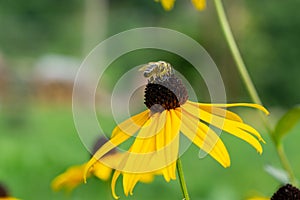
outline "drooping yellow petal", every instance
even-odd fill
[[[194,6],[197,10],[201,10],[205,9],[206,5],[206,0],[192,0],[192,2]]]
[[[178,157],[179,141],[179,137],[180,119],[178,122],[177,118],[172,117],[175,113],[174,114],[172,110],[167,110],[161,113],[164,119],[165,117],[163,129],[157,131],[156,138],[156,155],[154,158],[157,164],[156,165],[156,169],[160,169],[166,181],[168,182],[172,179],[176,179],[176,161]]]
[[[122,143],[131,137],[143,125],[148,121],[150,116],[149,115],[150,111],[146,109],[146,111],[136,115],[129,119],[123,122],[118,126],[114,129],[112,138],[107,142],[100,148],[97,151],[94,155],[88,162],[86,165],[83,176],[84,176],[84,182],[86,182],[86,176],[92,166],[109,151],[115,148]]]
[[[170,122],[167,124],[165,125],[167,126],[168,124],[168,128],[166,127],[166,132],[167,137],[166,144],[166,153],[168,157],[167,163],[171,163],[169,167],[169,170],[170,178],[174,180],[176,179],[176,161],[178,157],[179,149],[179,138],[180,134],[179,133],[181,125],[181,121],[176,115],[175,110],[171,109],[168,113],[169,114]]]
[[[95,176],[102,180],[107,181],[110,177],[112,170],[111,168],[103,164],[100,161],[98,162],[93,166],[93,170],[92,171]]]
[[[163,7],[166,11],[168,11],[172,9],[174,5],[175,1],[176,0],[160,0]]]
[[[136,184],[140,181],[152,181],[154,174],[162,173],[167,181],[171,179],[176,179],[176,162],[178,154],[179,142],[179,131],[181,122],[172,111],[166,111],[154,114],[144,125],[139,132],[134,142],[130,147],[128,157],[126,157],[123,163],[125,163],[124,171],[120,172],[123,176],[123,189],[126,196],[131,194]],[[160,172],[156,172],[158,168]],[[131,174],[127,171],[133,172]]]
[[[112,176],[111,186],[112,194],[113,198],[118,199],[119,199],[119,196],[117,196],[115,191],[116,183],[117,180],[121,173],[120,171],[116,170],[114,173],[113,178]]]
[[[240,117],[239,115],[235,114],[235,113],[224,109],[219,107],[217,107],[210,105],[204,105],[200,104],[198,105],[194,105],[200,108],[201,109],[218,116],[226,118],[230,120],[241,122],[243,122],[243,121]]]
[[[158,121],[159,123],[163,123],[162,128],[161,127],[160,129],[161,125],[157,125],[156,130],[156,136],[155,134],[156,140],[156,151],[160,151],[161,149],[165,147],[165,129],[164,131],[166,120],[167,120],[166,118],[166,114],[167,112],[165,111],[163,112],[159,115]]]
[[[184,109],[185,109],[189,112],[195,116],[208,123],[211,124],[220,129],[222,129],[230,133],[230,127],[236,127],[243,130],[247,131],[257,137],[260,141],[264,142],[264,141],[260,134],[252,127],[246,124],[245,123],[227,119],[213,114],[204,110],[203,110],[196,105],[188,102],[184,105]],[[197,112],[195,112],[195,109],[197,109]]]
[[[150,120],[148,120],[138,133],[135,140],[134,141],[124,159],[124,163],[121,167],[123,171],[135,173],[141,173],[146,172],[150,170],[150,166],[151,158],[154,156],[156,144],[155,141],[155,133],[157,126],[159,118],[158,113],[154,115],[153,115]]]
[[[122,132],[131,136],[139,130],[145,123],[150,117],[150,110],[146,110],[124,121],[115,127],[112,133],[111,138],[115,136],[117,133]]]
[[[233,135],[245,141],[251,145],[261,154],[262,152],[262,147],[261,145],[256,138],[251,135],[252,134],[256,136],[259,140],[264,142],[264,141],[258,132],[253,128],[248,125],[238,122],[219,117],[220,116],[212,115],[212,114],[200,109],[197,110],[197,107],[192,104],[188,102],[182,106],[182,109],[196,117],[212,125]],[[245,129],[251,133],[250,135],[248,132],[244,131]]]
[[[153,181],[154,175],[158,175],[160,173],[156,172],[140,173],[130,173],[122,172],[118,170],[116,170],[112,178],[111,186],[112,192],[113,197],[118,200],[119,196],[117,196],[115,190],[116,182],[118,178],[122,173],[123,177],[123,187],[124,193],[127,197],[129,193],[131,195],[133,194],[133,190],[138,181],[145,183],[148,183]]]
[[[224,167],[226,167],[230,166],[230,159],[229,155],[225,146],[217,134],[211,129],[205,125],[201,123],[198,119],[187,113],[183,113],[182,116],[181,132],[187,137],[195,144],[200,148],[209,154]],[[177,116],[181,116],[180,115],[177,110]]]
[[[161,117],[165,117],[163,129],[157,132],[156,137],[156,145],[157,157],[160,158],[156,160],[159,162],[161,162],[160,165],[162,168],[162,173],[166,181],[169,182],[171,178],[169,174],[169,170],[165,167],[169,165],[167,159],[166,154],[167,156],[166,150],[165,148],[167,143],[166,128],[167,121],[170,121],[169,114],[168,116],[168,111],[164,111],[163,113],[162,111]]]
[[[86,165],[79,165],[77,166],[73,166],[68,169],[63,173],[58,176],[52,181],[51,186],[53,190],[57,191],[64,188],[69,192],[70,192],[76,187],[80,184],[83,183],[83,176],[82,176],[85,166]],[[90,174],[89,172],[88,177]]]
[[[145,183],[149,183],[153,181],[154,177],[154,175],[158,175],[159,174],[154,172],[152,173],[146,173],[141,175],[139,179],[139,181]]]
[[[99,159],[105,155],[106,153],[115,148],[120,144],[122,143],[130,137],[129,135],[122,133],[123,134],[119,134],[114,137],[102,146],[95,154],[87,163],[85,167],[83,175],[84,181],[86,184],[86,179],[87,175],[89,172],[91,168],[96,163],[97,163]]]
[[[214,104],[200,103],[189,101],[187,101],[188,103],[196,105],[201,107],[202,106],[210,106],[223,108],[234,107],[247,107],[254,108],[258,109],[262,111],[267,115],[269,115],[269,111],[261,105],[250,103],[237,103],[221,104]]]

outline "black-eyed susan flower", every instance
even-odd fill
[[[9,195],[7,189],[4,185],[0,183],[0,200],[19,200],[19,199],[12,197]]]
[[[144,76],[148,78],[148,83],[145,88],[145,100],[144,102],[148,109],[126,120],[118,125],[113,131],[110,140],[100,148],[86,165],[85,174],[89,174],[90,170],[107,152],[123,143],[132,137],[136,137],[127,152],[123,152],[123,157],[118,161],[118,165],[112,179],[112,189],[114,198],[118,198],[115,192],[115,184],[119,176],[123,174],[123,187],[125,195],[131,194],[137,182],[159,174],[163,175],[167,182],[176,179],[176,164],[179,154],[179,138],[181,133],[201,149],[207,153],[224,167],[230,166],[230,158],[226,148],[216,131],[216,129],[222,130],[239,138],[245,141],[251,145],[261,154],[263,150],[260,142],[264,142],[261,136],[254,128],[247,124],[236,114],[225,109],[231,107],[250,107],[259,109],[268,114],[268,111],[262,106],[255,104],[242,103],[232,104],[206,104],[189,101],[187,91],[181,80],[176,76],[173,69],[170,64],[163,61],[149,63],[140,69],[144,72]],[[109,165],[114,165],[114,163],[106,163]]]
[[[175,3],[175,0],[154,0],[161,3],[164,9],[168,11],[172,9]],[[200,10],[201,10],[205,9],[206,5],[206,0],[191,0],[192,4],[194,5],[195,9]]]
[[[78,165],[72,166],[69,168],[63,173],[58,176],[52,181],[51,186],[53,190],[57,191],[63,189],[64,189],[69,192],[70,192],[75,188],[82,183],[83,183],[83,174],[85,167],[86,164],[81,164],[83,165]],[[112,168],[109,167],[102,163],[108,162],[108,160],[118,160],[122,156],[120,152],[118,152],[114,149],[110,151],[97,162],[96,162],[91,171],[90,170],[87,176],[89,177],[93,175],[100,179],[100,180],[107,181],[110,177],[112,172]],[[107,143],[107,139],[103,137],[102,137],[95,143],[94,148],[96,150],[102,146],[106,141]]]

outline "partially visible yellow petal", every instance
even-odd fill
[[[90,171],[91,167],[93,167],[94,164],[98,162],[99,159],[103,157],[106,153],[115,148],[120,144],[127,140],[130,136],[121,132],[118,134],[102,146],[95,154],[87,163],[84,169],[83,176],[85,184],[86,182],[87,175]]]
[[[163,7],[166,11],[168,11],[172,9],[174,5],[175,1],[176,0],[160,0]]]
[[[183,113],[181,128],[182,133],[187,137],[195,144],[200,148],[209,154],[224,167],[226,167],[230,166],[230,159],[229,155],[225,146],[217,134],[211,129],[205,125],[203,124],[196,118],[187,113]],[[180,115],[177,110],[177,116],[181,116]]]
[[[261,141],[265,143],[265,142],[259,133],[252,127],[244,123],[227,119],[227,118],[220,117],[204,110],[203,110],[196,105],[189,102],[183,106],[188,112],[192,114],[196,117],[198,117],[202,120],[220,129],[222,129],[230,133],[236,130],[232,130],[231,127],[235,127],[239,129],[245,130],[254,135]],[[197,113],[196,111],[195,109],[197,109]]]
[[[117,133],[122,132],[131,136],[139,130],[145,123],[150,117],[150,110],[146,110],[124,121],[115,127],[112,133],[111,137],[114,137]]]
[[[58,176],[52,181],[51,185],[52,189],[56,191],[61,189],[65,189],[69,192],[70,192],[76,187],[80,184],[84,182],[83,175],[84,169],[85,171],[85,164],[82,165],[72,166],[63,173]],[[109,179],[110,175],[111,175],[112,169],[102,163],[98,161],[94,164],[93,168],[94,169],[89,172],[87,176],[89,176],[93,174],[100,179],[105,181]],[[119,154],[121,153],[115,153],[117,154],[115,155]],[[105,156],[108,157],[112,157],[110,156]]]
[[[58,176],[52,181],[51,185],[52,189],[56,191],[64,188],[65,189],[69,192],[71,191],[80,184],[83,183],[83,173],[85,166],[86,165],[80,165],[76,166],[73,166],[68,169],[63,173]],[[88,177],[90,174],[89,172]]]
[[[261,145],[256,138],[251,135],[252,134],[256,136],[260,141],[264,142],[264,141],[258,132],[253,128],[246,124],[230,120],[214,115],[203,110],[197,108],[194,103],[193,103],[188,102],[180,107],[185,110],[189,113],[198,118],[210,124],[235,136],[240,138],[245,141],[251,145],[261,154],[262,152],[262,147]],[[249,131],[251,134],[247,132],[245,131]]]
[[[240,117],[240,116],[235,113],[224,109],[219,107],[213,106],[210,104],[211,105],[206,105],[200,104],[202,105],[198,104],[200,105],[195,105],[201,109],[218,116],[226,118],[230,120],[241,122],[243,122],[243,121]]]
[[[188,103],[196,105],[201,107],[202,106],[211,106],[224,108],[231,107],[249,107],[258,109],[262,111],[267,115],[269,115],[269,111],[261,105],[250,103],[237,103],[221,104],[212,104],[202,103],[198,103],[190,101],[187,101]]]
[[[151,174],[153,173],[146,173],[141,176],[140,177],[139,181],[144,183],[148,183],[152,182],[154,178],[154,174],[157,174],[155,173]]]
[[[133,194],[133,190],[135,186],[139,181],[141,182],[148,183],[153,181],[154,175],[155,175],[159,174],[157,172],[139,173],[130,173],[122,172],[117,170],[114,174],[112,180],[111,186],[112,192],[114,198],[118,200],[119,196],[117,196],[115,190],[116,182],[118,178],[122,173],[123,177],[123,187],[124,193],[127,197],[130,193],[131,196]]]
[[[115,190],[116,182],[121,173],[121,172],[116,170],[114,173],[113,177],[112,178],[111,185],[112,195],[115,199],[119,199],[119,196],[117,196]]]
[[[20,199],[12,197],[0,197],[0,200],[20,200]]]
[[[197,10],[201,10],[205,9],[206,5],[206,0],[192,0],[192,2],[194,6]]]
[[[98,162],[93,166],[93,170],[92,171],[95,176],[102,180],[107,181],[110,177],[112,170],[111,168],[105,165],[100,162]]]
[[[251,198],[246,199],[248,200],[270,200],[270,198],[264,197],[253,197]]]

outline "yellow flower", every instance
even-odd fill
[[[175,1],[176,0],[156,0],[157,2],[161,2],[162,5],[165,10],[168,11],[172,9],[174,5]],[[191,0],[192,2],[192,3],[197,10],[201,10],[205,9],[206,5],[206,0]]]
[[[148,109],[126,120],[118,125],[112,132],[111,139],[100,148],[86,165],[85,176],[89,173],[92,166],[109,151],[123,143],[134,135],[136,137],[129,149],[117,163],[119,163],[113,176],[111,185],[114,198],[118,198],[115,192],[115,185],[118,178],[122,173],[123,177],[123,187],[125,195],[131,194],[136,184],[136,183],[154,175],[163,175],[167,182],[176,179],[176,162],[180,153],[179,142],[180,132],[196,145],[206,152],[224,167],[230,166],[230,158],[226,148],[215,129],[223,130],[245,141],[251,145],[261,154],[263,150],[259,141],[264,142],[260,134],[252,127],[244,122],[238,115],[233,112],[226,110],[226,108],[239,106],[256,108],[268,114],[268,111],[262,106],[255,104],[242,103],[232,104],[206,104],[189,101],[187,91],[180,79],[176,77],[170,64],[163,61],[149,63],[140,69],[144,71],[144,76],[148,78],[148,83],[145,89],[145,104]],[[106,163],[110,166],[114,163]]]

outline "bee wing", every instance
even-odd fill
[[[144,70],[148,69],[149,65],[146,65],[142,66],[142,67],[137,70],[139,71],[146,71]]]

